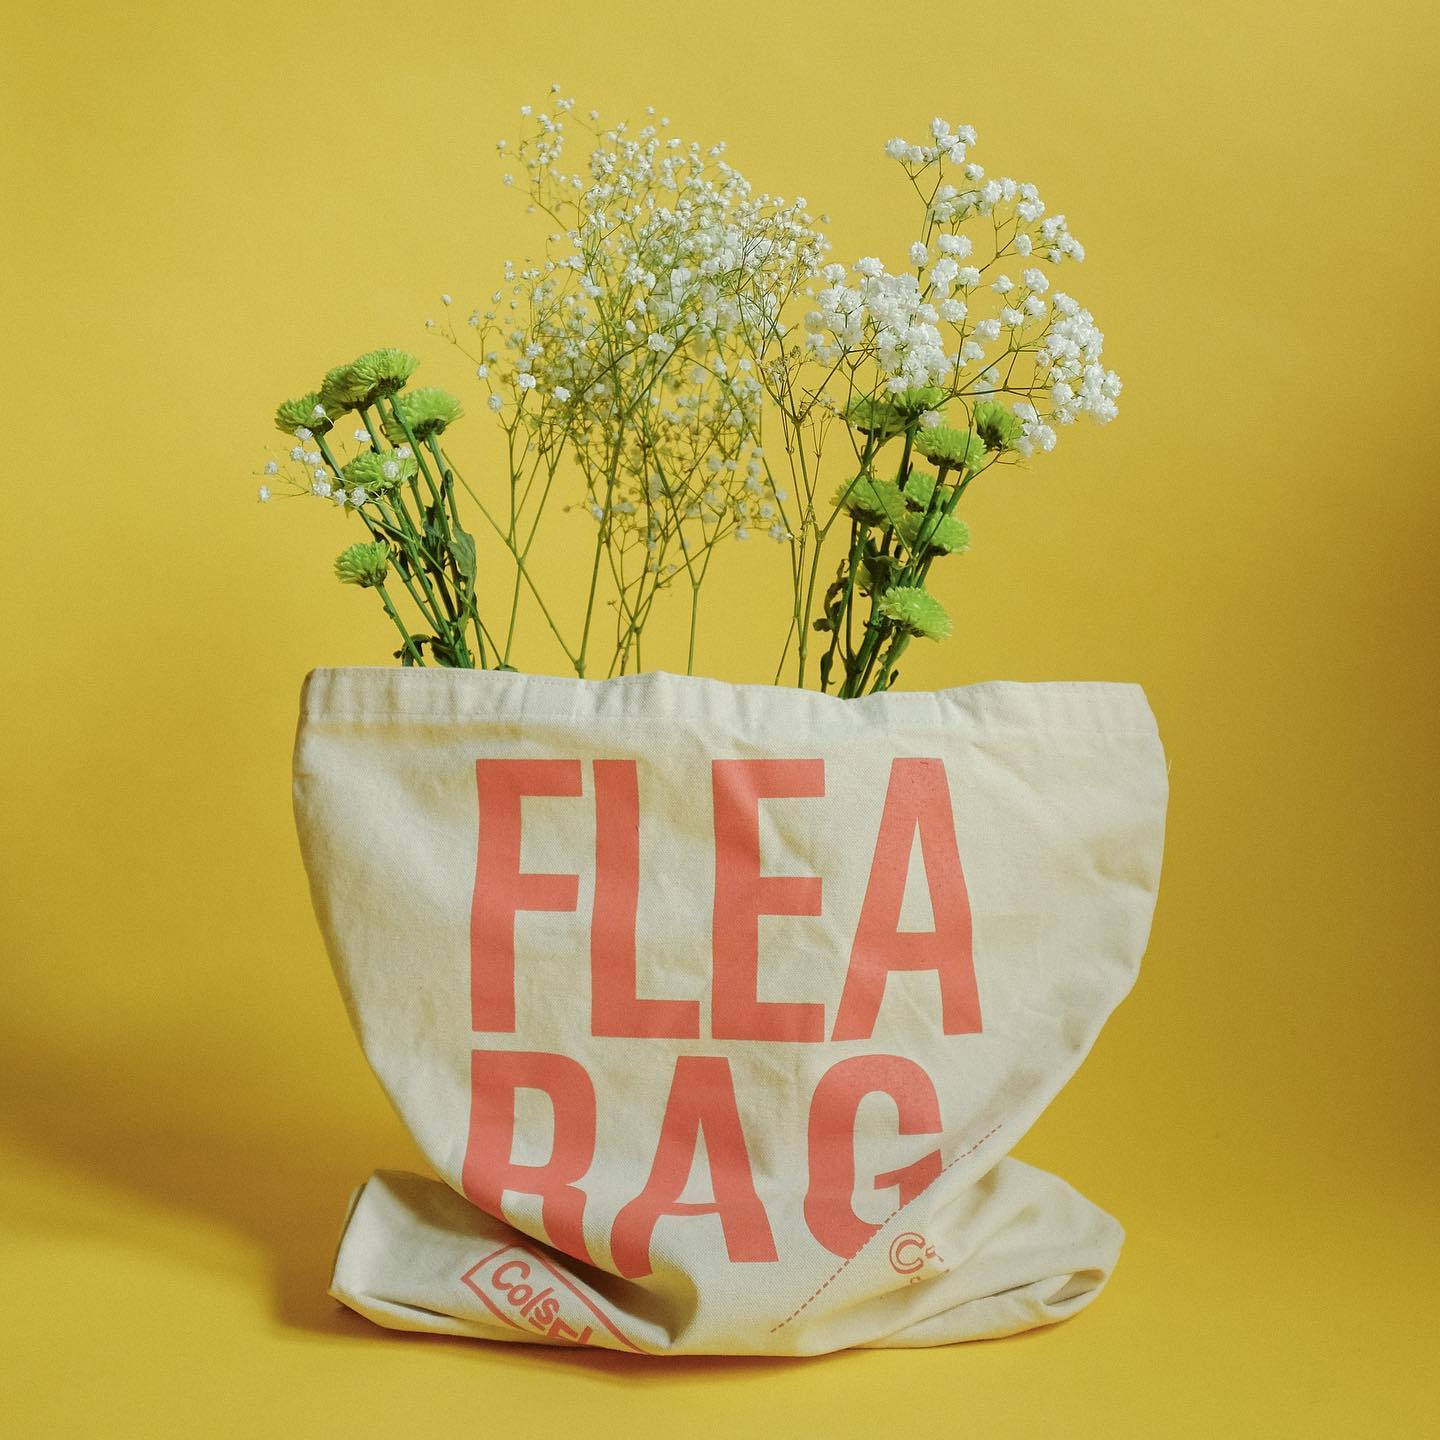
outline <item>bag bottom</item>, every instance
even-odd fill
[[[1008,1157],[925,1219],[923,1235],[903,1213],[883,1228],[852,1262],[818,1261],[816,1268],[743,1266],[704,1284],[691,1275],[659,1269],[642,1284],[590,1267],[494,1218],[439,1181],[398,1171],[378,1171],[352,1196],[328,1292],[346,1306],[385,1328],[513,1342],[602,1348],[637,1354],[815,1355],[848,1348],[927,1347],[1010,1335],[1069,1318],[1096,1298],[1114,1268],[1124,1236],[1119,1224],[1057,1177]]]

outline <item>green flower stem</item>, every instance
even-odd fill
[[[865,531],[858,521],[852,520],[852,538],[846,569],[845,586],[839,610],[833,618],[831,642],[821,666],[822,690],[828,688],[828,678],[835,655],[844,637],[848,662],[851,650],[851,618],[853,614],[853,600],[857,566],[863,545]]]
[[[417,593],[410,577],[402,574],[402,581],[423,617],[439,632],[445,628],[438,618],[439,610],[437,606],[433,615],[428,612],[425,604]],[[314,436],[317,445],[328,465],[337,478],[343,481],[343,471],[323,436]],[[411,550],[410,537],[405,529],[387,521],[384,526],[387,538],[399,542],[409,554]],[[379,539],[369,517],[361,513],[371,531],[372,538]],[[362,416],[373,439],[375,431],[362,411]],[[375,503],[384,515],[384,508],[377,496]],[[417,574],[424,578],[423,567],[415,566]],[[409,514],[402,511],[407,522]],[[412,566],[415,558],[410,555]],[[397,501],[401,498],[397,490]],[[431,593],[431,604],[435,603]]]
[[[872,596],[871,609],[860,651],[848,667],[846,678],[840,692],[841,698],[854,698],[863,692],[874,665],[880,645],[893,625],[881,615]],[[896,481],[902,489],[908,476],[909,464],[917,422],[912,422],[906,427],[904,444]],[[882,553],[887,551],[891,532],[887,529],[884,538]]]
[[[423,474],[434,500],[438,506],[441,502],[440,492],[427,466],[422,446],[418,441],[405,418],[396,398],[393,394],[390,398],[390,416],[403,433],[417,461],[419,470]],[[377,403],[383,419],[385,409]]]
[[[507,534],[507,542],[513,555],[517,555],[518,516],[524,502],[517,497],[519,484],[515,444],[517,431],[513,428],[507,428],[507,469],[509,477],[509,528]],[[514,643],[521,593],[521,578],[518,569],[512,579],[509,620],[506,629],[504,655],[507,663]]]
[[[935,485],[916,533],[915,543],[910,549],[910,561],[912,565],[916,562],[916,557],[924,554],[929,541],[938,528],[941,522],[950,512],[948,502],[941,504],[946,476],[953,467],[948,461],[940,460],[937,464],[937,471]]]
[[[417,531],[404,507],[398,489],[394,498],[401,505],[396,514],[387,512],[384,500],[376,496],[376,505],[387,519],[392,531],[405,555],[409,569],[425,594],[426,600],[421,600],[415,589],[410,576],[402,576],[408,590],[424,617],[447,644],[453,644],[449,625],[443,617],[441,601],[437,597],[427,572],[433,570],[433,561],[419,544]],[[453,616],[453,607],[448,598],[443,610]]]
[[[577,674],[582,679],[585,674],[587,653],[598,587],[601,562],[606,548],[605,533],[615,486],[614,465],[607,469],[606,490],[603,508],[606,518],[597,522],[597,538],[592,562],[585,614],[578,657],[574,661]]]
[[[605,466],[606,488],[603,510],[606,517],[610,515],[617,479],[617,472],[623,457],[623,437],[636,413],[643,405],[648,405],[652,390],[663,374],[664,362],[660,363],[648,384],[640,388],[626,411],[616,419],[612,441]],[[598,523],[595,553],[593,557],[579,654],[574,662],[579,676],[584,676],[602,560],[606,549],[606,531],[607,519]],[[683,351],[693,332],[693,327],[677,338],[677,350]],[[618,357],[613,357],[612,364],[618,363]]]
[[[386,448],[382,443],[371,420],[366,407],[359,407],[357,411],[371,439],[372,446],[378,454]]]
[[[432,435],[429,441],[441,474],[441,482],[438,486],[426,460],[424,448],[417,439],[394,395],[390,399],[390,416],[404,434],[431,495],[435,514],[448,552],[453,543],[452,522],[456,530],[463,529],[454,506],[453,486],[446,483],[446,466]],[[457,570],[456,575],[456,588],[464,602],[466,589]],[[461,610],[474,614],[475,600],[472,593],[468,605],[462,604]],[[484,660],[484,645],[477,623],[477,635],[482,657],[482,668],[486,668]],[[416,502],[423,512],[416,486]],[[383,420],[384,410],[377,401]]]
[[[375,586],[387,614],[401,634],[404,648],[413,658],[417,665],[424,666],[423,654],[411,636],[394,606],[383,583]]]
[[[528,535],[522,549],[512,545],[512,554],[517,567],[516,602],[518,606],[518,579],[522,577],[529,586],[538,606],[557,641],[573,666],[573,658],[528,571],[527,564],[529,555],[538,534],[540,522],[553,485],[558,467],[558,455],[544,457],[546,472],[545,484],[535,508]],[[507,636],[506,659],[508,664],[510,640]],[[529,489],[527,485],[526,497],[528,501]],[[518,524],[516,539],[518,547]]]
[[[685,675],[693,675],[697,635],[699,598],[700,598],[700,583],[692,579],[686,668]]]
[[[388,448],[382,441],[381,437],[370,417],[368,407],[360,407],[357,411],[370,437],[373,451],[378,454],[384,453]],[[424,505],[420,495],[417,480],[412,476],[409,483],[417,514],[423,517]],[[423,458],[417,454],[417,469],[423,469]],[[396,492],[397,498],[402,494],[398,486]],[[380,402],[376,400],[376,409],[380,411]]]
[[[809,489],[805,514],[802,520],[802,548],[804,544],[803,534],[806,528],[814,530],[814,548],[811,555],[803,602],[797,602],[797,685],[803,687],[805,683],[810,629],[816,584],[826,539],[841,510],[838,505],[823,525],[815,523],[813,508],[813,488],[805,462],[805,445],[797,438],[794,446],[800,461],[803,480]],[[868,435],[860,457],[857,476],[866,472],[879,446],[873,435]],[[803,557],[799,565],[804,569]]]
[[[942,520],[952,516],[965,490],[975,478],[992,464],[993,460],[974,470],[968,470],[940,508],[930,533],[937,527]],[[935,557],[923,555],[923,546],[917,543],[917,548],[896,584],[923,584]],[[943,468],[937,481],[935,494],[939,495],[944,473]],[[932,496],[931,509],[927,511],[927,520],[934,510],[934,496]]]
[[[583,675],[583,667],[564,639],[526,565],[524,556],[516,552],[505,529],[498,522],[480,497],[459,472],[451,466],[450,472],[476,505],[478,511],[510,551],[550,630],[578,675]],[[503,657],[501,648],[487,627],[486,633],[497,656],[502,656],[501,664],[508,664],[508,659]]]
[[[895,634],[880,668],[880,672],[870,693],[878,693],[884,690],[888,690],[893,683],[896,664],[912,637],[908,631],[901,630]]]
[[[427,442],[441,475],[444,491],[450,497],[453,508],[454,484],[456,479],[475,500],[481,511],[511,552],[517,570],[515,583],[517,591],[522,581],[529,586],[549,627],[568,659],[574,660],[526,567],[529,547],[528,543],[523,552],[518,549],[514,528],[507,534],[492,517],[443,451],[435,437],[431,436]],[[513,639],[516,605],[512,605],[511,623],[506,643],[503,647],[480,621],[478,613],[478,597],[472,584],[469,594],[469,608],[478,633],[483,628],[495,653],[498,665],[509,667],[510,647]],[[532,544],[536,530],[532,528],[530,539]]]
[[[995,462],[993,457],[978,469],[968,471],[936,513],[935,498],[939,495],[948,467],[942,465],[939,469],[935,491],[926,518],[935,517],[930,533],[942,520],[953,514],[964,491],[976,476]],[[913,636],[903,630],[896,633],[881,665],[880,672],[870,693],[888,689],[893,684],[895,666]],[[898,583],[924,585],[936,557],[934,553],[925,555],[922,540],[914,553],[922,558],[913,557]],[[920,534],[925,535],[925,527],[922,522]]]
[[[433,493],[441,525],[448,541],[451,537],[450,520],[454,518],[455,529],[463,529],[453,511],[453,471],[433,434],[424,442],[432,454],[441,477],[439,486],[431,479],[428,467],[423,470]],[[450,506],[448,515],[444,496],[450,496]]]
[[[317,446],[328,466],[338,479],[343,479],[341,467],[330,449],[324,435],[314,435],[314,439]]]
[[[421,563],[414,565],[415,572],[430,599],[437,633],[455,653],[463,668],[472,668],[473,664],[464,640],[463,622],[447,582],[444,557],[435,556],[424,542],[425,528],[418,520],[412,518],[405,504],[403,488],[397,486],[391,498],[401,530],[407,535],[406,551],[413,563],[417,555]],[[384,451],[368,412],[362,409],[360,413],[377,453]],[[423,517],[424,508],[417,485],[412,479],[411,488],[418,512]],[[442,608],[449,621],[439,619]]]
[[[377,496],[371,501],[381,513],[375,515],[364,509],[356,510],[374,541],[385,539],[398,546],[405,552],[408,564],[414,567],[414,558],[411,552],[410,536],[386,518]],[[438,625],[429,612],[425,599],[417,591],[411,578],[397,567],[395,572],[400,574],[403,583],[413,602],[427,623],[438,629]]]

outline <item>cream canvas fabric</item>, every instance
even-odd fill
[[[1150,927],[1161,857],[1168,780],[1153,715],[1136,685],[995,683],[845,701],[809,692],[657,674],[596,682],[481,672],[352,668],[315,671],[305,683],[295,756],[295,811],[316,910],[351,1018],[369,1062],[439,1179],[381,1171],[356,1191],[335,1262],[331,1293],[365,1317],[401,1329],[650,1353],[810,1354],[857,1346],[924,1346],[1011,1333],[1073,1315],[1099,1293],[1119,1255],[1121,1226],[1059,1179],[1007,1154],[1069,1077],[1135,979]]]

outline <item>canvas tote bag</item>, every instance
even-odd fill
[[[390,1328],[647,1353],[811,1354],[858,1346],[921,1346],[1007,1334],[1070,1316],[1096,1296],[1117,1261],[1122,1228],[1060,1179],[1006,1156],[1072,1073],[1135,978],[1150,926],[1161,857],[1168,777],[1154,719],[1138,686],[1106,683],[997,683],[845,701],[811,692],[654,673],[599,682],[446,669],[345,668],[314,671],[305,682],[294,762],[294,806],[315,907],[349,1013],[369,1063],[439,1178],[380,1171],[355,1193],[334,1264],[331,1294]]]

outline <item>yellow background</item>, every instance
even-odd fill
[[[1419,1436],[1440,1425],[1433,1376],[1437,1284],[1434,657],[1437,29],[1430,4],[1115,1],[1059,7],[694,4],[91,3],[6,7],[0,93],[4,123],[3,286],[3,919],[0,1393],[17,1435],[763,1435]],[[327,571],[344,525],[323,505],[253,503],[273,403],[377,343],[414,347],[438,379],[453,362],[421,324],[448,289],[462,314],[536,231],[499,181],[491,143],[552,80],[613,115],[656,103],[685,135],[728,138],[731,159],[761,184],[829,210],[838,255],[900,254],[914,213],[879,145],[940,115],[977,125],[986,168],[1035,180],[1091,252],[1070,284],[1101,321],[1126,387],[1117,424],[1067,432],[1057,453],[974,494],[975,550],[938,581],[962,636],[911,650],[909,685],[1000,678],[1136,679],[1149,691],[1174,768],[1166,873],[1143,978],[1076,1080],[1020,1149],[1123,1219],[1130,1241],[1111,1288],[1076,1321],[1016,1340],[915,1353],[856,1353],[810,1362],[634,1360],[391,1336],[340,1310],[323,1291],[347,1191],[374,1166],[419,1163],[349,1036],[309,907],[290,814],[288,763],[298,685],[310,665],[383,662],[392,643],[369,597],[337,588]],[[753,551],[734,553],[703,643],[705,669],[731,679],[766,679],[742,607],[769,600]],[[457,453],[483,456],[486,424],[475,390]]]

